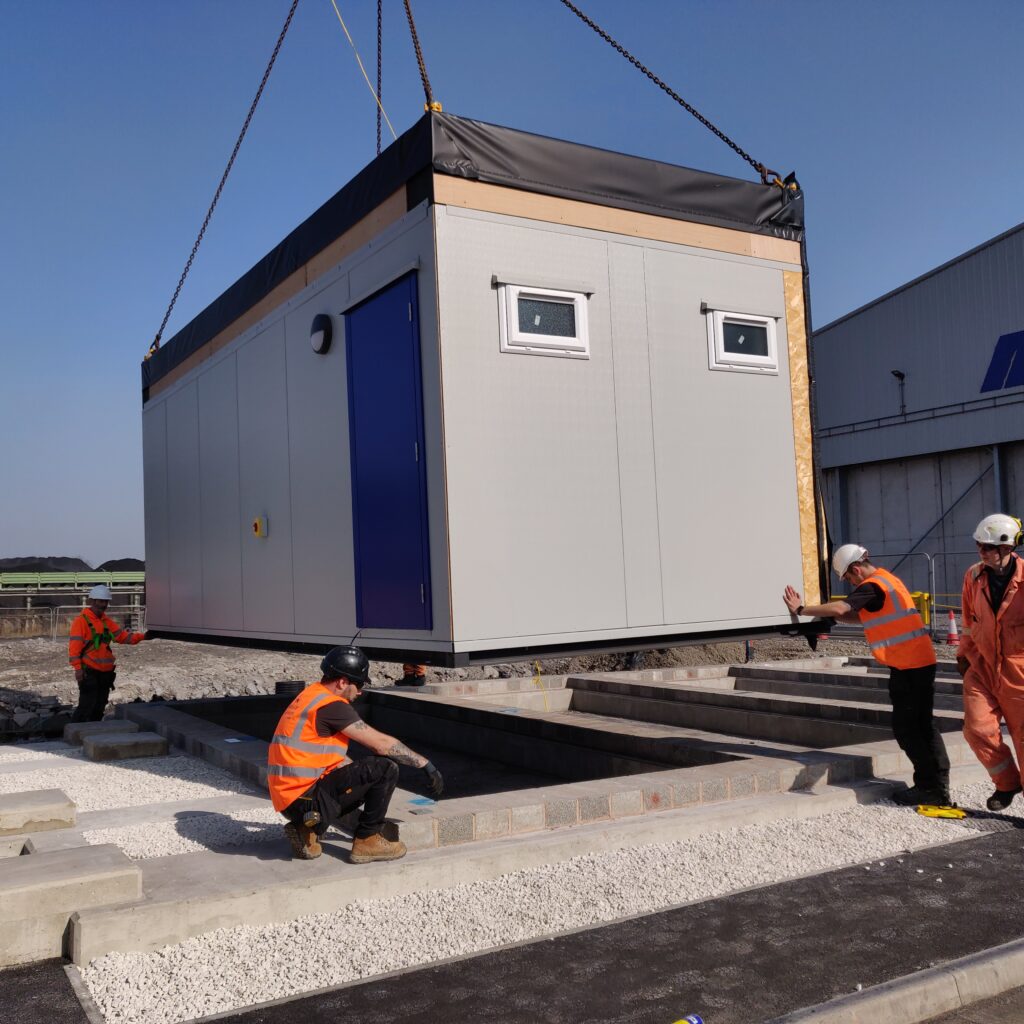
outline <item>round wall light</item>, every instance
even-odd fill
[[[318,354],[325,354],[330,348],[332,337],[332,321],[329,315],[323,314],[318,314],[313,319],[310,331],[310,342],[314,352]]]

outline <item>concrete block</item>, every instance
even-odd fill
[[[110,719],[96,722],[72,722],[65,726],[63,733],[64,742],[75,745],[81,745],[85,736],[93,734],[99,735],[134,732],[139,732],[139,726],[133,722],[121,719]]]
[[[0,904],[4,909],[4,926],[0,931],[0,968],[63,955],[64,934],[72,914],[79,909],[138,901],[142,894],[141,869],[116,847],[111,845],[95,845],[8,859],[0,876]]]
[[[758,771],[754,777],[756,793],[773,793],[780,792],[781,788],[781,779],[780,772],[776,770]]]
[[[584,823],[611,818],[610,798],[608,794],[603,795],[581,796],[579,800],[579,821]]]
[[[475,813],[475,836],[477,840],[490,839],[510,834],[510,812],[508,808],[500,808],[492,810],[486,810]]]
[[[670,810],[673,805],[673,793],[671,783],[666,782],[644,785],[644,807],[647,812]]]
[[[727,800],[729,798],[728,781],[724,778],[721,777],[717,778],[705,778],[700,781],[701,797],[701,803],[703,804]]]
[[[565,827],[574,825],[578,823],[578,800],[571,798],[556,798],[544,802],[545,826],[550,828],[555,827]]]
[[[733,774],[729,781],[731,799],[740,799],[754,795],[756,788],[754,775],[750,774]]]
[[[544,805],[539,803],[526,805],[514,806],[510,809],[510,822],[511,832],[514,834],[539,830],[544,827],[545,819]]]
[[[4,795],[0,795],[0,836],[71,827],[75,822],[75,805],[60,789],[47,789]]]
[[[470,813],[437,819],[438,846],[445,846],[472,841],[474,837],[474,815]]]
[[[610,796],[610,810],[612,818],[619,818],[629,816],[644,814],[644,790],[639,789],[629,790],[611,791]]]
[[[435,819],[427,817],[399,822],[399,837],[406,845],[410,851],[435,848],[438,844],[437,837],[437,823]]]
[[[109,761],[143,757],[162,756],[168,754],[168,741],[156,733],[136,732],[101,735],[87,734],[83,739],[83,749],[86,756],[93,761]]]
[[[673,798],[673,807],[680,808],[700,804],[700,782],[696,779],[684,779],[671,783]]]

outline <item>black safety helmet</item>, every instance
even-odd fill
[[[364,686],[369,680],[369,660],[360,648],[345,645],[333,648],[324,657],[321,663],[322,678],[327,681],[344,679],[360,687]]]

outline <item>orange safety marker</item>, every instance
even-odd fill
[[[960,637],[954,612],[951,608],[949,614],[949,621],[946,644],[950,646],[958,647],[960,643]]]

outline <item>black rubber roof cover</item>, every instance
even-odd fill
[[[741,180],[528,133],[442,113],[429,112],[141,365],[144,400],[150,387],[226,327],[398,189],[426,171],[639,212],[796,240],[803,238],[803,194],[783,191],[776,186]],[[410,206],[421,200],[421,193],[408,189]]]

